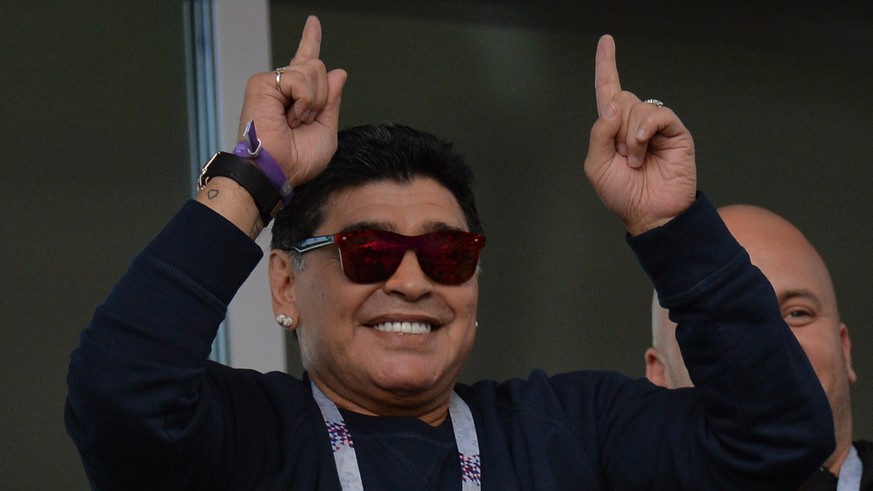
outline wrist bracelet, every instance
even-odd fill
[[[198,188],[202,190],[207,184],[211,178],[219,176],[230,178],[247,190],[254,200],[265,227],[282,207],[282,199],[266,175],[250,161],[230,153],[218,152],[210,160],[202,170],[198,182]]]
[[[254,120],[250,120],[247,124],[243,134],[243,140],[236,145],[233,152],[234,155],[254,161],[269,179],[275,189],[280,195],[284,204],[287,205],[293,196],[293,189],[290,181],[270,154],[262,147],[261,142],[257,137]]]

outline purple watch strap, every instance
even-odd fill
[[[285,205],[287,206],[293,196],[293,190],[290,182],[274,159],[262,146],[260,141],[257,137],[254,121],[249,121],[243,134],[243,141],[239,142],[233,151],[234,155],[244,158],[253,160],[268,178],[282,198]]]

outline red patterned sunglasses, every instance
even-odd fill
[[[340,251],[341,266],[346,277],[354,283],[367,284],[386,281],[396,272],[407,250],[414,250],[420,267],[430,279],[445,285],[459,285],[469,280],[476,271],[479,254],[485,243],[485,236],[463,231],[439,231],[416,236],[407,236],[383,230],[364,229],[314,237],[299,242],[291,249],[303,253],[334,243]]]

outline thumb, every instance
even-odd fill
[[[611,161],[615,155],[616,151],[615,139],[618,134],[621,127],[622,120],[619,116],[619,112],[614,103],[610,103],[603,111],[599,118],[595,121],[590,133],[588,151],[585,161],[585,171],[589,176],[600,175],[600,167]]]
[[[327,102],[323,110],[319,114],[318,119],[327,126],[335,130],[338,128],[342,92],[347,79],[347,71],[340,69],[331,70],[327,75],[328,85],[328,95]]]

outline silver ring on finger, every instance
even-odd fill
[[[643,103],[648,104],[654,105],[658,108],[660,108],[664,106],[663,102],[657,99],[650,98],[643,101]]]
[[[282,93],[281,86],[281,79],[282,75],[286,70],[287,67],[279,67],[274,70],[275,74],[275,86],[277,90],[281,93]]]

